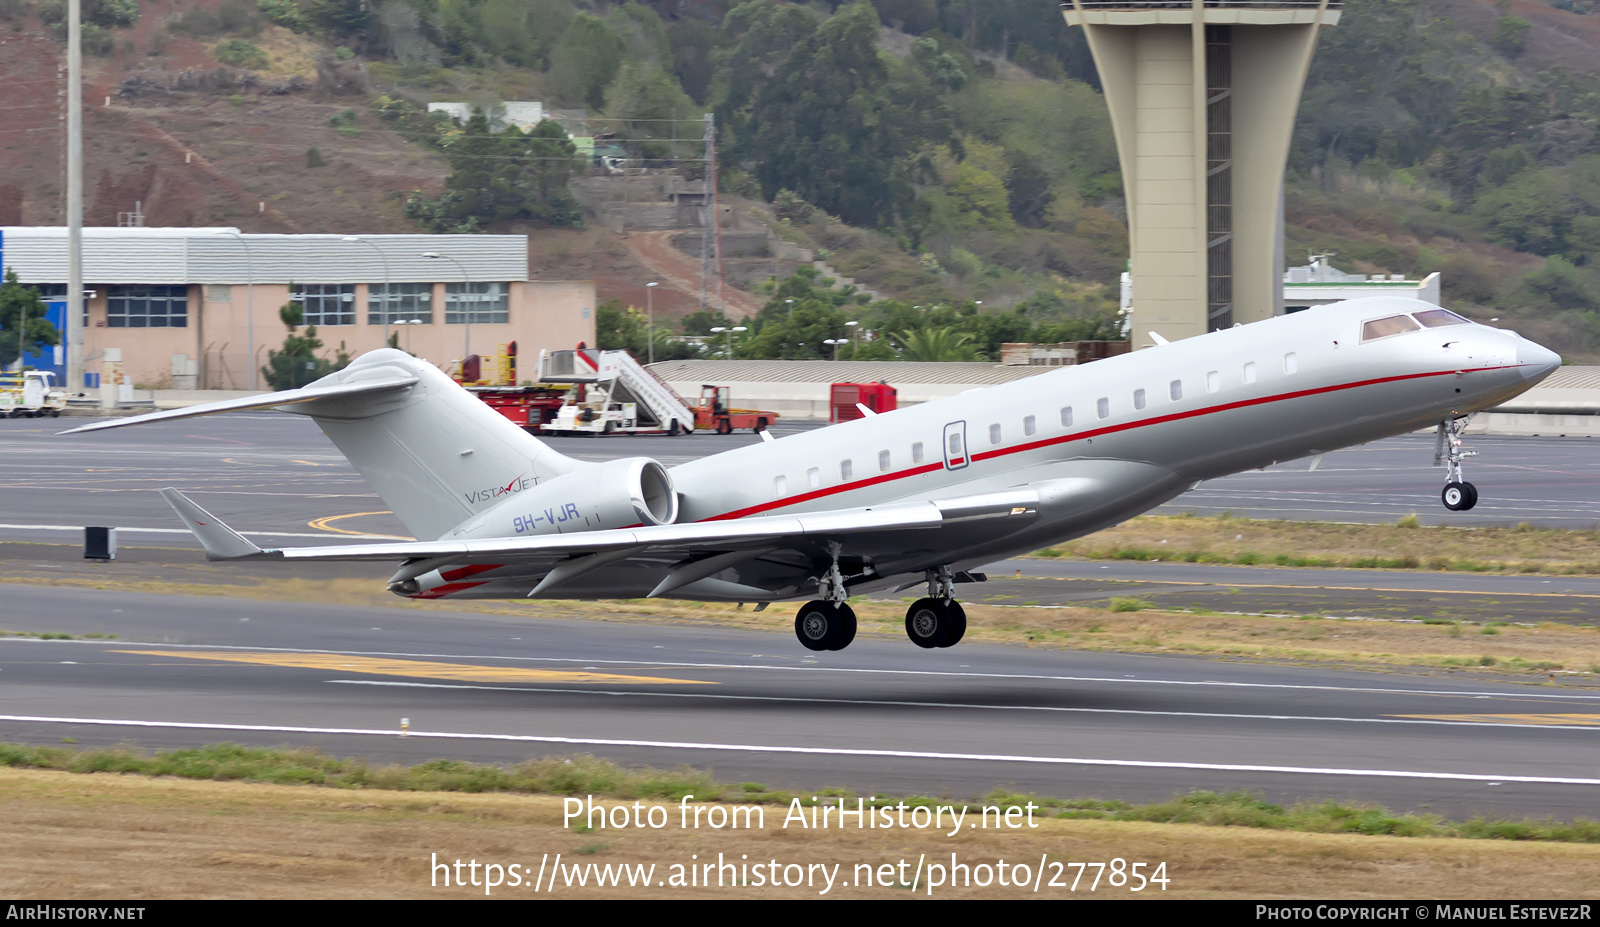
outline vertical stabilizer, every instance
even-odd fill
[[[416,377],[418,381],[404,392],[370,396],[334,397],[284,407],[280,410],[310,415],[418,540],[433,540],[510,495],[577,468],[581,463],[556,452],[496,412],[430,364],[395,349],[381,349],[363,355],[345,369],[313,383],[312,387],[398,377]]]

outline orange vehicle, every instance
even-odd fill
[[[778,418],[778,414],[770,411],[731,408],[730,388],[726,386],[703,385],[698,405],[693,408],[696,430],[713,430],[719,434],[729,434],[736,429],[749,429],[755,432],[763,432]]]

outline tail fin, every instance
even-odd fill
[[[241,536],[174,488],[161,489],[161,494],[202,544],[209,560],[227,560],[253,558],[267,553]]]
[[[86,431],[249,408],[270,407],[311,416],[414,536],[420,540],[435,540],[504,497],[575,469],[580,463],[549,448],[463,389],[434,366],[395,349],[382,349],[364,354],[347,367],[302,389],[129,418],[73,430]]]
[[[365,354],[345,369],[318,381],[318,385],[411,376],[419,380],[400,396],[329,397],[284,410],[309,414],[417,539],[436,539],[507,495],[571,471],[580,463],[556,452],[468,392],[435,367],[398,350],[382,349]]]

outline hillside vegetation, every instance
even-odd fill
[[[198,84],[191,91],[365,102],[330,126],[346,139],[305,153],[308,172],[321,158],[376,143],[379,130],[414,144],[449,177],[406,200],[405,218],[419,229],[559,228],[584,221],[565,191],[564,145],[554,132],[489,142],[478,124],[459,127],[423,113],[431,99],[466,99],[490,109],[501,100],[530,99],[603,118],[630,158],[700,177],[701,114],[716,113],[720,188],[732,204],[765,203],[776,229],[875,292],[904,299],[882,306],[813,278],[770,281],[760,328],[782,319],[784,330],[747,336],[747,348],[788,356],[831,356],[821,341],[853,334],[841,322],[858,319],[880,331],[879,347],[909,353],[907,333],[941,356],[991,357],[1000,339],[1109,333],[1118,272],[1126,265],[1125,210],[1114,142],[1087,46],[1048,0],[858,0],[850,3],[707,0],[256,0],[93,0],[86,5],[88,47],[124,70],[177,67],[172,49],[192,38],[218,63],[263,77]],[[1306,89],[1288,166],[1288,259],[1332,250],[1344,270],[1444,274],[1446,301],[1482,317],[1501,317],[1574,357],[1600,354],[1600,13],[1594,0],[1347,0],[1341,25],[1324,30]],[[36,21],[60,32],[60,0],[7,0],[0,9],[21,30]]]

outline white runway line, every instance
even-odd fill
[[[101,719],[0,715],[0,721],[274,733],[370,736],[563,744],[577,746],[610,746],[734,752],[996,762],[1048,765],[1195,770],[1199,771],[1246,772],[1506,783],[1599,786],[1600,779],[1392,770],[1128,760],[940,752],[639,740],[480,733],[411,731],[403,736],[398,730],[255,725],[196,722],[163,722],[128,719]]]

